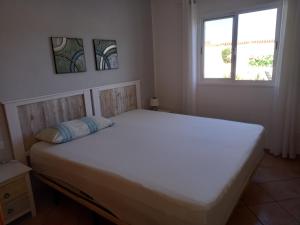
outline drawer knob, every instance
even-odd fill
[[[13,208],[9,208],[7,211],[8,214],[12,214],[14,211],[14,209]]]
[[[8,199],[10,196],[10,194],[9,193],[5,193],[4,195],[4,199]]]

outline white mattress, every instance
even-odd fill
[[[114,126],[77,140],[65,144],[55,145],[39,142],[32,147],[31,154],[32,167],[37,172],[65,182],[79,189],[93,197],[96,201],[110,210],[121,219],[129,224],[136,225],[220,225],[225,224],[244,187],[263,154],[263,127],[258,125],[166,113],[143,110],[134,110],[112,118],[115,123]]]

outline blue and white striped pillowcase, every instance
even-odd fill
[[[36,135],[36,138],[39,140],[57,144],[62,143],[68,142],[73,140],[96,132],[100,130],[113,125],[112,121],[108,119],[101,117],[83,117],[83,118],[66,122],[64,122],[52,128],[47,128],[43,130]]]
[[[56,135],[56,138],[52,139],[52,141],[57,140],[56,143],[62,143],[70,141],[74,138],[75,135],[73,135],[71,129],[70,131],[69,127],[63,124],[61,124],[53,128],[56,129],[57,129],[58,135]]]
[[[94,133],[98,131],[98,127],[97,123],[94,118],[88,117],[84,117],[79,120],[81,121],[87,125],[90,131],[90,133]]]

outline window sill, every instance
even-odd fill
[[[230,81],[218,80],[200,80],[198,83],[199,86],[231,86],[244,87],[248,87],[267,88],[274,88],[275,84],[273,81],[269,82],[259,81],[236,81],[228,80]]]

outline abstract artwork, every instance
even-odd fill
[[[55,37],[51,37],[52,43],[52,45],[55,64],[56,72],[58,74],[68,73],[85,72],[86,70],[86,65],[83,44],[83,40],[78,38]]]
[[[115,40],[103,40],[95,39],[94,42],[95,57],[96,63],[96,70],[106,70],[117,69],[119,68],[118,59],[117,48],[117,44]]]

